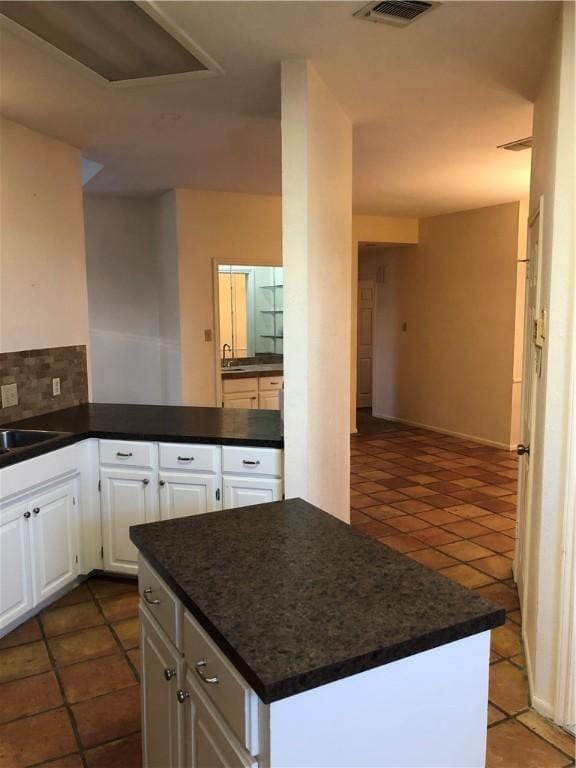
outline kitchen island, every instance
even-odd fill
[[[299,499],[132,527],[129,534],[140,553],[141,632],[145,766],[165,765],[211,768],[218,766],[361,768],[484,768],[485,751],[490,629],[503,623],[505,611]]]

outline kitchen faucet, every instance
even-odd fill
[[[225,368],[226,366],[226,350],[227,348],[229,352],[232,357],[232,351],[231,347],[228,343],[224,343],[222,347],[222,361]]]

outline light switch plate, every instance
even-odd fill
[[[206,342],[211,342],[212,340],[212,329],[205,329],[204,334],[205,343]]]
[[[11,384],[6,384],[1,387],[1,397],[2,407],[5,408],[14,406],[18,405],[18,395],[17,386],[16,382]]]
[[[59,377],[57,378],[53,378],[52,381],[52,385],[53,395],[58,397],[61,393],[60,379]]]

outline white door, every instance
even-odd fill
[[[280,410],[280,394],[278,390],[274,391],[263,391],[259,392],[258,409]]]
[[[31,563],[29,547],[29,529],[31,522],[31,514],[26,501],[0,506],[0,630],[7,626],[33,608],[33,598],[31,578]]]
[[[64,483],[43,494],[33,497],[29,502],[29,509],[32,513],[29,526],[31,549],[33,590],[35,604],[51,595],[75,579],[78,571],[78,547],[77,526],[76,483],[73,481]]]
[[[249,392],[247,393],[239,393],[223,395],[223,407],[226,408],[249,409],[258,409],[258,396],[256,392]]]
[[[265,503],[282,499],[282,480],[273,478],[238,477],[236,476],[223,476],[224,493],[223,506],[226,509]]]
[[[123,468],[101,468],[100,473],[101,485],[104,564],[105,569],[113,572],[137,574],[137,551],[129,537],[130,526],[158,520],[158,492],[153,471]]]
[[[372,407],[373,368],[373,321],[375,285],[372,280],[359,280],[358,285],[358,317],[357,340],[357,407]]]
[[[204,475],[184,472],[174,473],[161,472],[159,477],[160,489],[160,516],[162,520],[201,514],[213,511],[222,508],[219,476],[213,475]]]
[[[149,618],[140,609],[141,689],[143,737],[144,752],[143,757],[144,768],[179,768],[182,764],[182,710],[177,701],[178,682],[181,676],[179,655],[161,635]]]
[[[526,596],[530,572],[531,507],[532,485],[531,461],[529,452],[533,436],[536,397],[541,373],[544,319],[541,313],[540,291],[542,204],[539,211],[529,220],[528,237],[526,283],[524,366],[521,414],[521,444],[518,450],[528,449],[519,457],[519,483],[518,494],[516,555],[514,568],[522,607],[527,608]],[[523,609],[523,621],[527,618]]]

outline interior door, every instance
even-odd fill
[[[77,531],[75,511],[76,507],[75,482],[67,482],[51,490],[30,500],[29,505],[32,514],[29,527],[31,539],[34,602],[38,603],[57,591],[76,578],[78,567]]]
[[[221,508],[221,492],[218,481],[219,476],[213,475],[204,475],[184,472],[180,473],[171,473],[161,472],[160,477],[160,511],[162,520],[206,513]]]
[[[523,620],[526,621],[527,592],[530,575],[530,556],[532,479],[530,446],[533,441],[535,405],[541,371],[545,318],[542,314],[540,303],[540,291],[542,206],[541,202],[539,211],[529,220],[526,279],[525,338],[523,383],[521,417],[521,443],[518,450],[523,452],[519,460],[517,521],[516,526],[516,553],[514,569],[523,611]]]
[[[358,285],[358,328],[357,359],[357,407],[372,407],[373,370],[373,321],[375,285],[372,280],[359,280]]]

